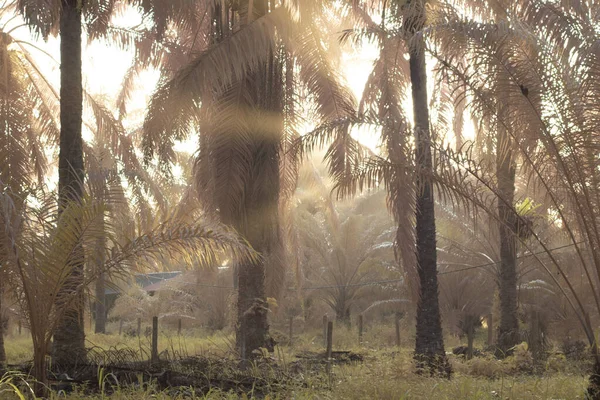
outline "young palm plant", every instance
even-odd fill
[[[0,57],[1,61],[0,104],[0,156],[5,161],[0,169],[0,180],[14,193],[23,193],[31,184],[44,182],[47,170],[47,153],[44,148],[51,149],[56,145],[58,131],[54,117],[54,104],[47,99],[52,97],[51,86],[40,73],[39,69],[28,50],[35,50],[35,45],[20,39],[16,34],[21,26],[11,18],[15,10],[14,4],[6,3],[0,8]],[[6,360],[4,350],[2,327],[0,325],[0,364],[5,364]],[[6,276],[4,269],[0,273],[0,298],[3,291]],[[14,206],[20,209],[25,205],[17,201]],[[0,258],[0,264],[4,264],[4,260]]]
[[[298,196],[294,214],[294,224],[298,233],[298,248],[304,283],[310,286],[326,286],[320,291],[323,299],[334,311],[338,321],[349,324],[351,311],[364,291],[363,283],[370,281],[384,280],[381,275],[385,274],[386,261],[393,258],[393,240],[395,233],[393,225],[386,213],[382,213],[379,208],[383,200],[379,193],[370,193],[357,199],[357,203],[352,205],[335,203],[326,187],[321,187],[318,192],[304,192],[302,196]]]
[[[119,191],[114,196],[110,192],[100,200],[84,193],[80,202],[69,202],[60,214],[53,194],[40,189],[31,189],[21,199],[5,187],[1,195],[0,218],[3,228],[0,239],[0,253],[5,261],[2,266],[7,270],[11,285],[22,309],[23,314],[27,316],[34,346],[34,361],[33,376],[38,382],[37,393],[44,393],[46,380],[46,365],[45,360],[49,344],[64,315],[76,308],[85,289],[99,276],[106,273],[127,273],[135,263],[150,262],[160,256],[181,257],[185,260],[199,259],[209,265],[221,252],[229,252],[233,258],[253,260],[255,257],[236,234],[220,225],[201,220],[186,222],[180,219],[167,220],[139,237],[124,241],[119,239],[115,230],[115,213],[109,213],[110,209],[121,201]],[[102,266],[91,270],[78,285],[68,292],[63,290],[65,283],[84,260],[96,260],[103,259]],[[14,198],[25,205],[20,209],[16,209]],[[104,243],[105,249],[99,249],[98,243]],[[103,219],[103,224],[98,224],[99,219]]]

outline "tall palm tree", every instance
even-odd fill
[[[511,128],[497,123],[496,154],[496,174],[498,185],[498,219],[503,222],[499,224],[500,266],[498,279],[500,308],[500,322],[498,328],[498,339],[497,346],[500,351],[505,354],[519,342],[519,328],[517,311],[517,266],[516,257],[518,244],[514,228],[517,220],[514,210],[515,196],[516,161],[513,152],[514,145],[511,135],[506,131]],[[511,106],[505,102],[508,96],[499,96],[498,101],[498,119],[505,120],[509,112],[506,108]],[[503,73],[496,75],[498,85],[502,85]]]
[[[597,157],[590,155],[589,150],[598,148],[598,72],[598,28],[592,18],[599,10],[596,2],[558,3],[531,1],[521,8],[510,11],[511,26],[500,26],[471,21],[457,13],[432,31],[438,43],[448,50],[458,41],[466,41],[473,57],[469,66],[455,64],[450,61],[451,55],[434,54],[443,61],[442,66],[467,85],[476,102],[489,113],[497,113],[497,103],[488,94],[489,88],[485,74],[490,65],[507,72],[506,84],[502,89],[510,95],[510,112],[499,118],[497,123],[514,129],[506,129],[523,164],[530,171],[531,181],[542,187],[547,197],[547,202],[557,214],[579,261],[581,276],[592,293],[593,301],[587,304],[568,273],[569,266],[553,255],[538,233],[530,230],[529,237],[542,247],[551,261],[545,262],[537,258],[556,288],[560,291],[580,322],[592,348],[595,362],[588,392],[592,398],[600,398],[600,358],[589,312],[600,313],[600,301],[597,290],[600,255],[598,251],[598,206]],[[460,166],[477,180],[497,194],[495,183],[462,161]],[[537,146],[530,146],[516,134],[534,125],[538,140]],[[581,241],[586,244],[589,253],[583,251]],[[519,236],[520,243],[524,246],[530,245]]]
[[[83,103],[82,68],[82,3],[77,0],[63,0],[60,16],[60,73],[60,125],[58,197],[60,206],[58,210],[60,212],[71,202],[79,202],[82,195],[84,177],[82,126]],[[66,312],[56,330],[54,338],[53,356],[54,362],[60,365],[66,365],[86,358],[83,314],[83,293],[80,300],[76,302],[77,305]],[[72,268],[70,277],[65,282],[63,288],[64,292],[74,292],[83,281],[84,264],[81,262]]]
[[[427,80],[423,34],[425,19],[425,1],[412,1],[406,2],[378,2],[382,23],[377,25],[366,10],[366,3],[352,2],[350,7],[359,20],[359,26],[345,33],[342,39],[346,40],[352,37],[374,39],[379,44],[380,54],[368,79],[362,98],[359,117],[319,128],[305,140],[310,144],[319,138],[334,136],[339,141],[340,128],[364,123],[380,125],[386,152],[383,156],[373,156],[360,151],[360,146],[344,148],[349,151],[343,158],[333,159],[330,151],[330,165],[336,177],[342,194],[351,194],[364,187],[375,186],[382,183],[387,187],[389,207],[398,224],[396,241],[401,261],[411,283],[413,295],[417,302],[417,329],[415,355],[419,370],[428,369],[430,373],[450,376],[450,366],[445,355],[438,297],[435,218],[433,185],[431,179],[433,172]],[[414,125],[412,134],[402,104],[410,86],[413,105]],[[411,144],[410,137],[413,133],[415,138],[415,146]],[[408,64],[404,56],[407,52],[409,56]]]
[[[512,123],[501,123],[497,121],[507,121],[513,112],[515,100],[511,90],[509,72],[494,65],[488,65],[490,88],[488,95],[493,97],[497,106],[493,113],[475,106],[473,111],[489,123],[477,135],[483,138],[485,145],[477,140],[478,147],[487,147],[486,151],[495,157],[495,173],[497,181],[497,191],[498,243],[500,258],[500,267],[498,271],[498,286],[500,305],[497,348],[499,357],[508,354],[519,341],[518,307],[517,302],[517,268],[518,234],[515,228],[519,219],[515,211],[516,179],[519,159],[515,140],[535,143],[538,125],[524,125],[516,121]],[[457,9],[466,10],[477,18],[498,29],[513,29],[509,16],[511,12],[517,12],[524,9],[529,2],[517,1],[494,0],[485,5],[477,0],[455,1]],[[462,50],[461,56],[470,59],[471,55],[467,55],[468,50],[462,46],[465,42],[460,41],[447,51],[457,54]],[[533,101],[539,103],[540,94],[533,88],[524,88]],[[461,88],[462,97],[467,96],[468,91],[462,83],[456,82]],[[449,16],[454,12],[451,7],[447,11]],[[537,57],[533,50],[528,56]],[[443,52],[446,48],[436,50]],[[495,56],[502,57],[502,53]]]
[[[38,34],[46,38],[52,34],[60,34],[60,119],[58,201],[60,206],[58,213],[71,202],[78,202],[82,194],[82,187],[85,177],[82,133],[83,111],[82,60],[82,38],[83,16],[86,20],[89,38],[93,38],[106,35],[110,25],[110,17],[119,5],[113,2],[69,0],[53,0],[49,2],[34,0],[16,0],[16,5],[28,25]],[[76,306],[64,315],[64,319],[56,331],[53,359],[57,364],[67,365],[79,360],[85,359],[85,337],[83,321],[83,293]],[[72,291],[84,281],[84,265],[82,263],[71,270],[71,278],[65,281],[65,292]]]
[[[416,338],[415,355],[419,369],[427,366],[433,374],[436,370],[446,375],[450,375],[450,366],[445,354],[440,313],[437,274],[437,257],[433,183],[418,173],[416,185],[417,190],[416,205],[416,233],[417,267],[419,275],[419,298],[417,306]],[[426,15],[425,1],[413,0],[408,3],[403,26],[410,36],[409,59],[413,105],[416,157],[417,167],[426,173],[433,170],[431,148],[431,141],[429,111],[427,92],[427,77],[424,40],[420,34],[425,25]]]
[[[518,241],[514,227],[517,222],[517,216],[514,210],[515,202],[515,181],[517,173],[517,161],[514,149],[515,145],[513,139],[515,135],[514,125],[496,123],[495,128],[495,149],[497,188],[498,199],[497,204],[499,222],[499,245],[500,263],[498,280],[500,308],[500,318],[498,328],[498,338],[497,342],[498,354],[502,356],[509,353],[513,347],[519,343],[519,332],[517,294],[517,253]],[[506,90],[507,84],[506,72],[500,70],[490,69],[490,76],[494,81],[497,110],[494,120],[506,121],[512,107],[510,93]],[[514,4],[501,0],[497,0],[487,11],[484,17],[488,20],[492,20],[499,24],[508,24],[507,15],[509,9],[518,7],[522,4]],[[488,135],[494,135],[494,132],[487,132]]]
[[[296,157],[291,148],[295,135],[297,85],[302,82],[315,98],[317,112],[323,119],[335,119],[353,113],[353,105],[348,93],[336,80],[337,75],[330,65],[315,21],[325,4],[319,1],[284,4],[262,0],[241,2],[226,1],[216,5],[211,2],[198,2],[192,14],[201,17],[195,25],[180,27],[182,41],[190,46],[195,53],[174,76],[168,76],[153,98],[145,125],[145,143],[148,156],[157,153],[162,162],[168,164],[173,138],[184,138],[191,127],[200,129],[200,146],[196,164],[197,191],[206,210],[217,214],[222,221],[235,227],[263,257],[260,261],[237,265],[238,302],[237,347],[243,357],[252,357],[256,349],[269,346],[268,333],[265,276],[282,275],[284,255],[279,210],[280,205],[292,192],[295,180]],[[203,28],[205,41],[195,39]],[[212,23],[204,24],[204,17]]]

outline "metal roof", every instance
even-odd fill
[[[163,285],[157,285],[181,275],[182,271],[175,271],[173,272],[165,272],[142,274],[138,274],[134,276],[134,280],[137,285],[141,286],[144,290],[148,291],[152,291],[157,290],[156,288]],[[105,295],[112,295],[121,293],[120,288],[113,284],[107,284],[107,288],[105,290]]]

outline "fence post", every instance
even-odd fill
[[[539,319],[539,312],[535,310],[531,310],[530,331],[530,338],[528,344],[532,354],[535,361],[539,361],[542,350],[543,343],[540,332]]]
[[[328,323],[328,319],[327,315],[324,315],[323,318],[323,333],[324,347],[327,347],[327,333]]]
[[[487,330],[488,335],[487,342],[488,346],[492,346],[494,344],[493,327],[493,315],[491,312],[487,317],[487,326],[488,332]]]
[[[327,326],[327,332],[326,339],[327,343],[326,346],[327,368],[327,373],[329,373],[331,368],[332,345],[333,331],[333,321],[328,321]]]
[[[294,317],[292,316],[290,316],[289,321],[289,338],[290,346],[292,346],[293,342],[293,321]]]
[[[241,360],[245,362],[246,360],[246,342],[245,338],[246,338],[244,334],[242,334],[241,345],[241,350],[240,348],[241,355],[240,353]]]
[[[473,358],[473,346],[475,330],[475,325],[474,327],[475,322],[473,318],[469,317],[468,321],[467,332],[467,338],[468,342],[467,349],[467,357],[465,357],[469,360]]]
[[[396,314],[395,319],[395,324],[396,342],[396,346],[399,347],[401,346],[400,326],[400,319],[398,314]]]
[[[22,322],[19,318],[18,323],[18,335],[21,336],[22,332]]]
[[[178,319],[178,330],[177,332],[179,337],[181,335],[182,327],[182,320],[180,319]]]
[[[141,334],[141,318],[138,317],[137,320],[137,337],[139,338]]]
[[[123,322],[122,318],[120,321],[119,328],[119,336],[123,335],[122,334]]]
[[[153,364],[158,362],[158,317],[154,316],[152,320],[152,337],[151,358],[151,363],[154,363]]]
[[[362,345],[363,339],[363,314],[359,314],[358,319],[358,331],[359,341],[359,345]]]

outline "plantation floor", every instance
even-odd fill
[[[561,355],[554,354],[542,363],[534,364],[525,348],[517,349],[515,356],[502,361],[487,357],[479,357],[467,362],[461,357],[450,355],[455,372],[451,380],[421,377],[413,374],[410,347],[403,348],[399,351],[392,346],[356,346],[350,350],[362,355],[363,360],[333,365],[330,374],[326,373],[323,363],[317,365],[300,363],[295,355],[322,352],[320,341],[316,336],[299,337],[293,347],[282,345],[271,359],[257,367],[250,368],[240,373],[234,360],[230,356],[231,336],[224,335],[199,337],[190,333],[180,337],[167,334],[161,336],[161,350],[164,356],[174,359],[201,353],[202,360],[215,359],[201,373],[207,382],[227,381],[228,386],[209,383],[197,391],[184,387],[168,387],[157,378],[140,375],[139,382],[128,386],[98,367],[98,373],[104,376],[102,386],[97,382],[91,384],[95,389],[78,388],[72,393],[51,394],[51,400],[108,399],[216,399],[254,398],[283,399],[450,399],[584,399],[589,363],[568,361]],[[91,335],[89,339],[99,349],[114,351],[121,348],[136,349],[141,358],[145,357],[146,339],[120,337],[116,335]],[[10,362],[21,362],[31,358],[30,342],[23,337],[13,340],[9,337],[6,344]],[[6,382],[10,379],[26,393],[27,387],[19,384],[21,378],[11,377],[0,383],[0,398],[9,400],[18,396],[8,395]],[[351,347],[351,338],[345,338],[341,331],[336,349]],[[239,387],[231,390],[231,383],[240,382]],[[104,387],[104,393],[97,388]]]

